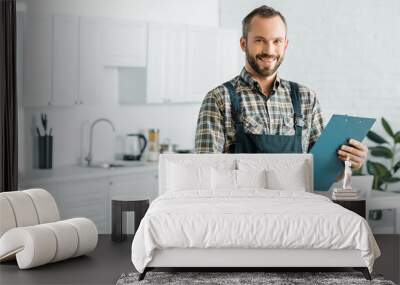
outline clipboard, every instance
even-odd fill
[[[343,162],[338,158],[337,151],[343,144],[348,144],[348,140],[352,138],[361,142],[363,140],[374,123],[376,119],[372,118],[355,117],[351,116],[334,114],[331,118],[326,127],[310,151],[313,155],[314,173],[314,191],[328,191],[332,184],[336,182],[336,178],[343,172],[344,166]]]

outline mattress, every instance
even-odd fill
[[[210,193],[193,190],[170,192],[163,194],[154,201],[139,226],[132,244],[132,261],[136,269],[141,273],[153,258],[155,250],[160,249],[180,248],[201,249],[235,248],[258,249],[306,249],[359,250],[366,266],[371,271],[375,260],[380,254],[379,248],[365,219],[354,213],[332,202],[326,197],[312,193],[295,191],[270,190],[262,189],[243,189],[239,191],[221,191],[217,193]]]

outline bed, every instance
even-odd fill
[[[370,279],[374,261],[380,254],[379,248],[365,219],[333,202],[327,197],[313,193],[313,162],[311,154],[161,154],[159,162],[159,197],[152,202],[135,235],[132,245],[132,262],[140,274],[139,279],[143,279],[147,271],[156,268],[211,267],[236,268],[242,271],[246,268],[295,267],[351,267],[362,271],[366,279]]]

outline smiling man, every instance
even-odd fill
[[[286,20],[281,13],[270,7],[264,5],[250,12],[242,21],[242,36],[240,40],[240,46],[246,56],[246,63],[240,74],[231,80],[210,91],[203,100],[198,119],[195,143],[196,153],[307,153],[323,131],[323,122],[320,106],[315,92],[300,84],[283,79],[278,76],[277,72],[284,59],[285,53],[288,45]],[[367,147],[356,140],[350,140],[348,146],[343,146],[338,152],[338,157],[344,161],[348,156],[351,161],[353,169],[359,169],[367,158]]]

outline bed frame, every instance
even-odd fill
[[[371,276],[359,250],[340,250],[318,249],[281,249],[217,248],[204,249],[190,248],[170,248],[168,249],[156,250],[152,260],[145,269],[139,276],[139,280],[143,280],[147,272],[156,269],[169,269],[173,268],[180,269],[202,269],[208,271],[212,271],[223,268],[229,271],[254,271],[254,269],[261,271],[283,268],[287,271],[291,269],[320,269],[347,268],[353,268],[354,270],[361,271],[367,280],[371,280]],[[234,160],[243,157],[267,156],[271,159],[286,160],[296,159],[305,160],[307,164],[309,183],[306,191],[313,192],[313,163],[311,154],[204,154],[200,155],[192,154],[184,154],[186,159],[194,159],[207,160],[210,164],[214,160],[224,159],[225,160],[230,159]],[[182,154],[161,154],[159,164],[159,194],[166,192],[165,188],[167,176],[166,166],[168,160],[182,159]]]
[[[320,272],[324,268],[329,269],[338,268],[353,268],[354,270],[361,271],[367,280],[372,279],[359,250],[337,250],[303,249],[239,249],[235,248],[225,249],[196,249],[170,248],[172,249],[156,250],[154,253],[153,259],[139,276],[139,280],[143,280],[147,272],[159,268],[175,268],[196,269],[196,271],[200,268],[209,271],[213,271],[213,269],[233,269],[233,271],[253,271],[256,267],[260,271],[273,268],[285,268],[286,272],[291,269],[300,268],[319,269]]]

